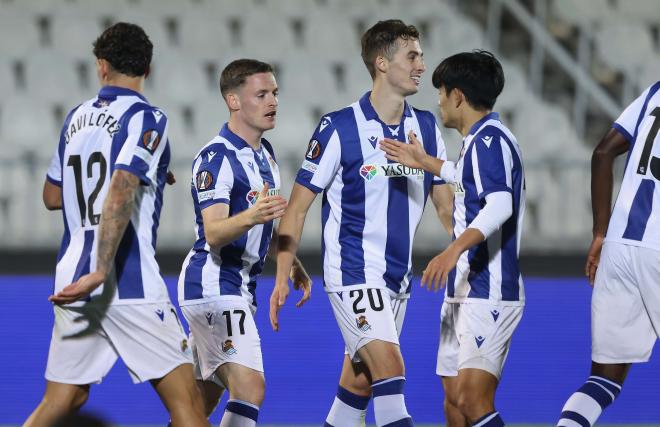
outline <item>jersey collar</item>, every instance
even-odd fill
[[[370,101],[371,90],[369,91],[360,98],[359,103],[361,109],[364,115],[367,120],[376,120],[387,127],[387,124],[383,123],[378,116]],[[404,108],[403,113],[404,117],[412,117],[409,104],[404,100]]]
[[[147,99],[140,93],[131,89],[122,87],[114,86],[103,86],[100,90],[98,96],[100,98],[115,98],[119,96],[135,96],[139,98],[148,103]]]
[[[499,121],[499,114],[496,112],[491,112],[479,120],[471,127],[469,133],[468,131],[468,136],[470,135],[474,135],[485,122],[489,120],[495,120]]]
[[[248,148],[258,153],[261,153],[263,149],[264,138],[261,139],[261,148],[258,150],[254,150],[246,141],[236,134],[230,130],[227,123],[225,123],[220,130],[219,135],[229,141],[233,146],[239,150],[244,148]]]

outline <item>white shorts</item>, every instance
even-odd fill
[[[521,319],[523,311],[523,306],[511,306],[483,303],[450,303],[444,302],[441,311],[440,343],[438,352],[436,373],[441,376],[457,376],[460,369],[473,368],[484,370],[492,374],[499,379],[508,353],[513,333]]]
[[[349,355],[354,362],[361,362],[357,354],[358,350],[373,340],[379,340],[393,343],[399,345],[399,338],[405,316],[408,298],[401,298],[387,289],[386,288],[354,288],[350,290],[337,292],[329,292],[328,296],[346,346],[345,354]]]
[[[243,298],[237,296],[218,299],[209,300],[196,304],[185,305],[180,308],[189,324],[194,356],[195,369],[201,379],[218,383],[214,375],[218,367],[226,363],[236,363],[263,373],[263,365],[260,338],[255,324],[251,307]]]
[[[660,251],[612,242],[606,242],[602,249],[599,266],[597,270],[592,298],[592,360],[598,363],[607,364],[645,362],[649,360],[654,345],[660,334]]]
[[[192,362],[191,352],[182,326],[171,303],[154,303],[118,305],[102,308],[97,304],[91,303],[78,307],[54,307],[55,319],[45,376],[47,380],[60,383],[81,385],[101,382],[120,356],[128,369],[134,383],[161,378],[180,365]]]

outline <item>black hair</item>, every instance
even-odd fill
[[[93,43],[93,52],[96,58],[107,60],[114,70],[120,73],[133,77],[144,76],[148,75],[153,53],[153,45],[144,31],[139,25],[121,22],[113,25],[105,30]]]
[[[260,73],[273,73],[273,68],[270,64],[260,61],[252,59],[239,59],[232,62],[225,67],[221,73],[219,85],[222,96],[225,96],[227,92],[243,85],[249,76]]]
[[[458,53],[443,60],[433,72],[432,81],[434,88],[444,87],[447,96],[453,89],[457,88],[461,90],[470,105],[477,110],[491,110],[504,86],[505,80],[501,64],[492,53],[484,50],[473,50],[475,51]]]
[[[397,48],[397,40],[400,38],[404,40],[419,40],[419,32],[415,26],[411,25],[407,25],[402,21],[398,19],[392,19],[390,20],[380,21],[366,31],[361,38],[361,56],[372,78],[375,78],[375,67],[374,62],[377,56],[381,55],[391,59]]]

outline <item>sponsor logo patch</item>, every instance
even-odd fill
[[[398,163],[389,163],[387,164],[363,164],[359,171],[361,177],[367,181],[371,181],[378,176],[382,176],[386,178],[408,177],[412,177],[416,179],[424,179],[424,171],[419,168],[411,168]]]

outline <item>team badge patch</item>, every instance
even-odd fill
[[[233,345],[233,344],[232,340],[227,339],[222,345],[222,350],[225,354],[230,355],[236,354],[238,352],[237,351]]]
[[[309,142],[306,154],[306,158],[312,160],[313,160],[319,157],[321,153],[321,145],[318,140],[314,139],[313,139]]]
[[[142,143],[144,147],[148,151],[153,154],[157,148],[160,142],[160,136],[156,130],[148,130],[143,133],[142,138]]]
[[[371,329],[371,327],[366,318],[366,316],[362,315],[360,315],[356,320],[356,325],[362,332],[366,332]]]
[[[187,339],[184,338],[181,343],[181,351],[185,353],[188,348],[188,343]]]
[[[201,170],[203,171],[199,171],[196,177],[196,187],[198,191],[204,191],[208,190],[212,187],[213,181],[213,176],[210,171],[205,170]]]

